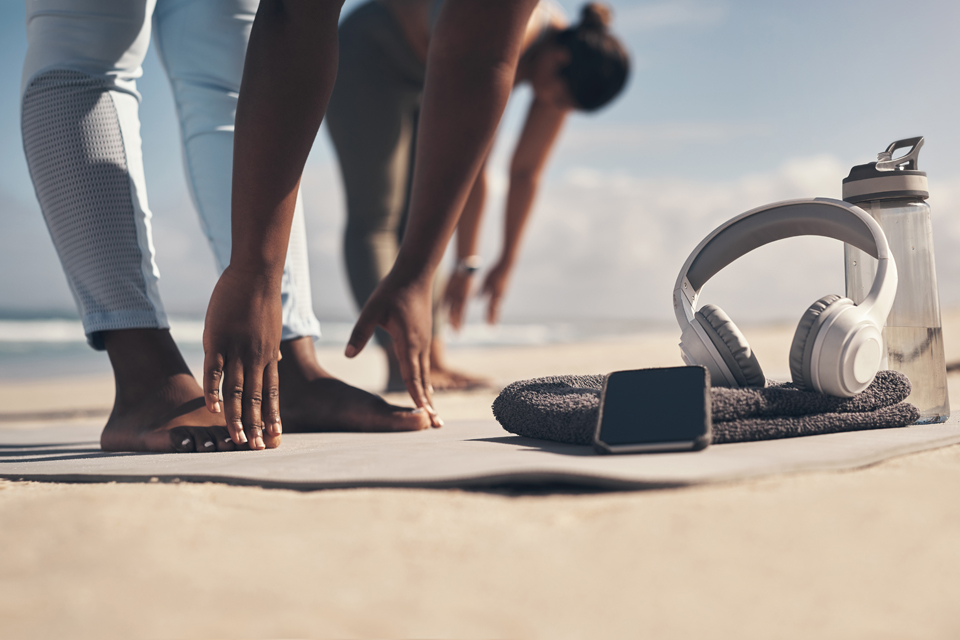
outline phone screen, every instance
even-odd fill
[[[596,438],[598,446],[608,450],[612,447],[635,445],[651,445],[650,450],[657,450],[656,445],[666,443],[688,443],[688,449],[701,448],[706,445],[706,437],[710,432],[710,411],[707,370],[701,366],[689,366],[614,372],[607,377],[602,398],[600,418]]]

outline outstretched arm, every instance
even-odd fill
[[[336,76],[338,48],[337,27],[342,0],[262,0],[253,25],[245,63],[235,123],[232,206],[232,260],[219,279],[209,303],[204,332],[204,391],[208,410],[225,412],[230,435],[237,444],[249,441],[251,448],[263,448],[261,422],[273,434],[281,433],[277,365],[282,325],[280,283],[301,174],[327,105]],[[222,382],[223,390],[222,407],[219,391]]]
[[[483,295],[489,296],[487,321],[492,324],[498,320],[503,296],[518,255],[521,237],[530,214],[544,166],[565,120],[568,110],[535,99],[531,104],[524,127],[516,147],[510,169],[510,179],[505,213],[503,245],[499,259],[486,276],[481,290]]]
[[[526,24],[538,0],[461,0],[443,3],[429,51],[409,217],[399,255],[391,271],[368,300],[355,327],[346,351],[350,358],[364,347],[378,324],[392,335],[406,385],[415,403],[433,413],[430,401],[429,352],[431,333],[431,282],[481,165],[487,153],[513,85]]]

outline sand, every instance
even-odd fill
[[[201,484],[111,484],[83,485],[0,482],[0,638],[958,638],[960,617],[953,608],[960,597],[960,452],[959,446],[903,457],[857,471],[801,474],[687,489],[616,493],[535,493],[422,490],[341,490],[303,493]],[[505,382],[531,376],[676,364],[676,334],[664,333],[591,343],[542,347],[457,350],[450,356],[457,364]],[[4,383],[0,398],[10,412],[103,411],[113,397],[110,379],[88,378]],[[773,373],[784,370],[791,327],[766,327],[748,332],[761,359]],[[384,371],[375,352],[353,363],[326,349],[320,356],[337,374],[364,386],[375,386]],[[436,402],[445,418],[488,417],[492,392],[446,394]],[[945,314],[948,359],[960,359],[960,314]],[[950,379],[955,404],[960,401],[960,377]],[[0,423],[0,428],[27,428],[20,422]]]

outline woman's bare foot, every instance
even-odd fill
[[[285,432],[357,431],[364,432],[414,431],[428,428],[431,423],[429,416],[422,410],[402,407],[390,404],[380,397],[349,385],[334,377],[322,368],[317,360],[312,338],[306,337],[281,343],[281,359],[278,365],[280,388],[280,413]]]
[[[468,391],[494,388],[493,382],[485,378],[453,370],[447,366],[443,342],[435,336],[431,343],[430,366],[430,378],[434,391]],[[400,372],[399,363],[391,347],[386,350],[388,358],[388,373],[387,392],[402,392],[407,390]]]
[[[135,329],[105,332],[104,341],[113,366],[116,382],[115,405],[101,436],[101,447],[107,451],[204,452],[273,448],[280,444],[281,437],[263,433],[245,433],[248,442],[239,446],[231,440],[227,431],[223,414],[213,414],[206,410],[201,388],[190,372],[168,330]]]
[[[434,391],[468,391],[493,388],[493,384],[488,380],[452,370],[435,368],[431,365],[430,377]],[[395,374],[392,370],[387,383],[386,392],[405,392],[407,389],[398,368]]]

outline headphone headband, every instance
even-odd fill
[[[674,292],[674,305],[677,318],[682,327],[692,321],[696,300],[703,285],[718,272],[740,257],[759,247],[778,240],[798,236],[816,235],[840,240],[864,251],[879,260],[875,280],[867,297],[860,305],[882,325],[892,306],[896,291],[896,266],[890,258],[889,246],[880,226],[871,216],[858,207],[839,200],[823,198],[784,201],[763,206],[734,217],[716,229],[703,240],[689,256],[678,277]]]

